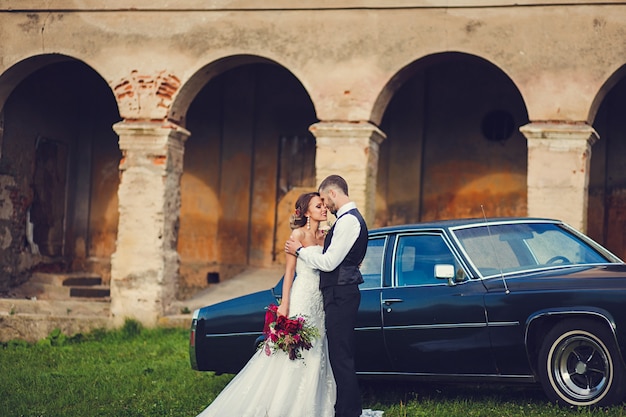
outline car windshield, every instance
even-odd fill
[[[600,253],[588,243],[575,234],[557,224],[549,223],[535,223],[478,225],[468,228],[461,228],[454,231],[457,240],[475,267],[483,277],[504,273],[511,273],[564,265],[594,264],[612,262]]]

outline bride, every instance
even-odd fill
[[[218,396],[198,417],[218,416],[223,417],[333,417],[336,395],[336,387],[329,361],[325,332],[323,302],[319,286],[319,272],[292,255],[287,255],[283,287],[283,297],[277,313],[289,317],[297,315],[305,316],[308,324],[316,327],[319,331],[320,336],[312,342],[312,349],[302,351],[301,359],[291,360],[285,352],[279,350],[268,356],[262,348],[256,352],[245,366],[231,381]],[[313,192],[301,195],[295,203],[295,214],[291,216],[292,236],[302,242],[304,246],[314,246],[322,251],[324,235],[319,229],[320,222],[327,221],[327,211],[318,193]]]

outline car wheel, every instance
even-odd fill
[[[626,390],[625,370],[612,333],[608,328],[590,320],[560,322],[547,334],[539,353],[538,371],[543,389],[551,400],[567,406],[604,406],[621,402]]]

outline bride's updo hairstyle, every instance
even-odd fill
[[[310,202],[313,197],[318,197],[321,195],[317,192],[312,192],[310,193],[306,193],[299,196],[295,204],[295,209],[294,213],[290,217],[290,225],[291,229],[296,229],[306,225],[307,221],[305,214],[307,212]]]

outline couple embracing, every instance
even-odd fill
[[[319,336],[313,341],[311,349],[302,351],[301,359],[291,360],[284,351],[268,356],[260,349],[212,403],[198,416],[243,417],[356,417],[362,416],[361,397],[354,365],[354,330],[360,299],[359,284],[363,282],[359,267],[366,253],[368,232],[366,224],[354,203],[349,199],[347,182],[339,175],[330,175],[320,184],[318,193],[305,193],[298,198],[292,220],[292,235],[285,244],[286,266],[283,284],[283,297],[277,313],[287,317],[298,315],[306,317],[307,322],[319,330]],[[337,220],[325,236],[318,227],[327,220],[327,209],[336,215]],[[381,415],[380,411],[371,415]]]

